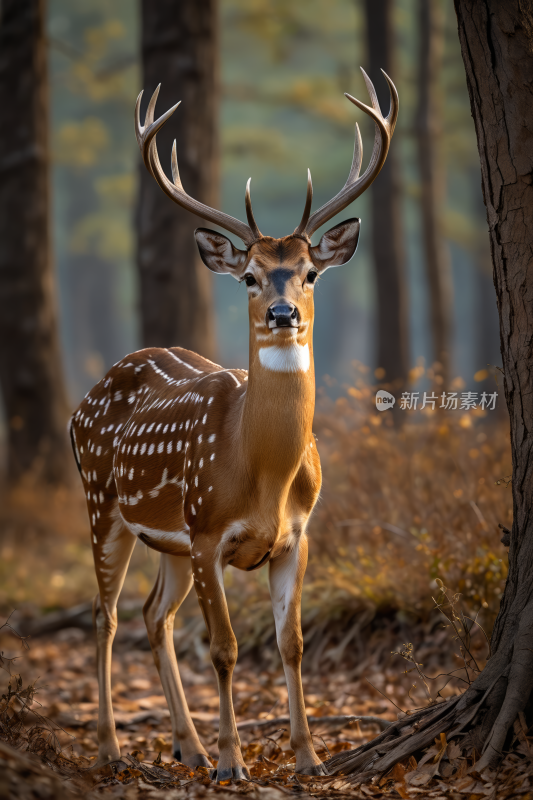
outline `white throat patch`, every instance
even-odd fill
[[[259,349],[259,359],[262,366],[272,371],[292,373],[293,372],[307,372],[310,366],[310,356],[308,344],[300,345],[294,343],[285,347],[275,346],[265,347]]]

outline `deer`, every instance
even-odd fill
[[[228,611],[222,574],[229,565],[249,572],[268,565],[270,590],[278,645],[287,684],[290,718],[290,743],[295,755],[295,772],[306,775],[328,775],[315,751],[306,716],[301,674],[302,653],[301,596],[308,555],[307,525],[321,488],[321,465],[313,433],[315,382],[313,357],[314,287],[327,269],[348,263],[357,249],[361,219],[350,218],[324,233],[316,246],[311,244],[312,233],[360,196],[372,184],[385,162],[398,115],[398,95],[392,80],[384,73],[390,92],[389,116],[383,117],[374,87],[363,69],[371,107],[346,93],[347,99],[375,122],[375,138],[369,165],[361,176],[362,140],[356,123],[353,162],[345,185],[331,200],[311,214],[313,188],[309,170],[304,214],[294,233],[278,239],[261,234],[253,215],[249,179],[245,193],[246,224],[187,195],[180,180],[175,141],[172,151],[172,181],[163,173],[156,144],[156,134],[179,106],[179,102],[154,121],[159,86],[149,102],[143,127],[140,122],[141,91],[136,103],[135,129],[144,164],[170,199],[199,217],[239,237],[246,249],[238,249],[224,234],[200,226],[194,233],[203,264],[214,273],[229,275],[246,285],[249,311],[249,370],[224,368],[191,351],[176,347],[143,349],[119,360],[85,397],[69,421],[71,442],[86,496],[98,590],[94,605],[99,696],[97,766],[117,761],[121,755],[114,722],[111,691],[112,646],[117,626],[117,603],[137,539],[161,554],[158,574],[143,610],[149,640],[170,713],[174,758],[191,768],[206,767],[217,783],[251,779],[242,754],[232,700],[232,676],[237,660],[237,644]],[[218,685],[220,708],[218,762],[215,769],[194,727],[182,685],[173,640],[174,616],[193,586],[206,624],[210,654]]]

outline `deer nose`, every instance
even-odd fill
[[[297,328],[299,325],[299,314],[298,310],[294,304],[286,302],[270,306],[267,312],[267,324],[269,328],[288,328],[293,327]]]

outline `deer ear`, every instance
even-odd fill
[[[240,273],[246,264],[248,255],[246,251],[238,250],[226,236],[212,230],[204,228],[197,228],[194,235],[203,263],[212,271],[216,273],[229,274],[238,279],[240,278]]]
[[[338,224],[323,235],[318,245],[310,248],[311,259],[320,272],[332,267],[341,266],[347,263],[353,256],[357,248],[360,229],[360,219],[354,218]]]

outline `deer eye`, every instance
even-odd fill
[[[252,286],[256,284],[256,280],[253,275],[249,274],[246,274],[244,278],[245,282],[247,286]]]
[[[317,277],[318,277],[318,273],[315,271],[311,270],[307,275],[307,279],[310,283],[314,283],[315,282]]]

